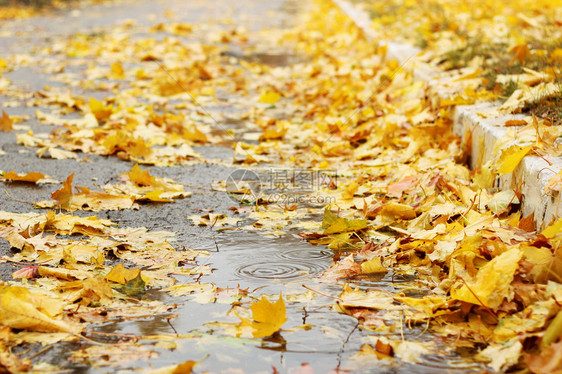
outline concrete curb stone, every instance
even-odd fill
[[[533,214],[536,222],[536,229],[540,231],[554,220],[560,217],[562,212],[562,203],[559,192],[554,195],[544,194],[545,187],[549,180],[562,170],[562,157],[550,157],[526,156],[512,173],[501,176],[497,182],[500,189],[519,189],[522,194],[522,212],[524,217]],[[452,116],[454,133],[465,141],[471,141],[470,145],[472,157],[470,167],[475,169],[478,152],[484,152],[482,162],[488,161],[492,156],[492,151],[495,143],[506,134],[507,128],[500,125],[511,119],[522,119],[524,115],[510,115],[499,117],[483,118],[478,113],[499,108],[501,104],[497,102],[483,102],[471,105],[459,105],[454,108],[454,112]],[[401,65],[412,64],[413,68],[414,79],[426,82],[430,91],[440,99],[448,98],[446,83],[455,78],[445,73],[415,59],[422,50],[408,44],[377,40],[376,34],[370,27],[371,20],[366,12],[356,7],[347,0],[332,0],[335,5],[339,7],[342,12],[346,14],[368,39],[387,46],[387,58],[397,60]],[[483,143],[483,150],[479,149]]]

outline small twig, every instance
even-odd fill
[[[53,348],[53,345],[50,345],[40,350],[29,357],[26,358],[29,360],[31,360],[36,357],[42,354],[52,348]]]
[[[353,328],[349,333],[343,343],[338,354],[338,365],[336,366],[335,373],[339,373],[342,361],[342,355],[345,349],[346,344],[348,343],[353,333],[357,330],[359,326],[359,322],[356,322],[355,326]]]
[[[498,323],[499,319],[495,313],[489,308],[485,305],[470,287],[466,281],[465,280],[465,279],[459,276],[459,277],[464,283],[467,288],[471,293],[477,300],[483,308],[489,312],[494,318]]]
[[[35,204],[35,202],[31,201],[27,201],[21,200],[12,196],[6,189],[4,189],[4,193],[10,198],[15,201],[23,203]]]
[[[6,261],[11,263],[15,266],[27,267],[32,266],[39,266],[43,264],[47,264],[50,260],[46,260],[41,262],[30,262],[28,263],[15,261],[8,258],[5,258]]]
[[[424,333],[428,331],[430,323],[430,319],[428,317],[426,327],[424,329],[418,336],[422,336]]]
[[[308,316],[308,313],[305,306],[302,307],[304,314],[302,318],[302,324],[304,325],[306,324],[306,320]]]
[[[403,319],[403,315],[404,311],[402,309],[400,312],[400,333],[402,342],[406,341],[405,340],[404,335],[404,329],[403,325],[404,325]]]
[[[166,320],[168,324],[172,329],[175,332],[176,336],[179,336],[179,334],[173,325],[171,324],[170,319],[171,318],[166,318]]]
[[[340,301],[344,301],[341,298],[329,295],[313,289],[303,284],[302,285],[303,287],[307,289],[320,295],[334,299]]]
[[[136,335],[130,334],[125,334],[111,333],[95,331],[91,330],[93,331],[86,331],[82,332],[85,334],[89,334],[105,336],[116,337],[121,338],[125,338],[137,341],[140,338]],[[88,339],[86,340],[91,340],[81,335],[78,335]],[[103,344],[105,343],[100,343]]]
[[[552,167],[553,163],[546,159],[543,155],[537,154],[538,156],[539,157],[545,161],[550,167],[551,165]]]
[[[553,171],[553,170],[548,167],[545,167],[541,169],[537,174],[537,177],[538,179],[540,175],[545,169],[548,170],[554,174],[558,174],[557,173]]]
[[[461,213],[461,215],[468,223],[468,220],[465,215],[469,213],[473,208],[476,202],[476,197],[473,197],[475,198],[471,200],[471,204],[467,210],[463,213]]]
[[[25,351],[18,353],[15,354],[15,356],[22,356],[28,353],[29,351],[30,353],[31,348],[27,348]]]
[[[210,224],[210,229],[212,233],[213,240],[216,248],[216,252],[220,252],[216,239],[215,233],[213,230],[213,229],[216,224],[218,220],[218,216],[216,216],[213,221],[211,225]]]

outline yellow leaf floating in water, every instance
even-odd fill
[[[177,365],[173,365],[164,367],[159,369],[151,369],[142,372],[145,374],[188,374],[192,373],[194,366],[206,359],[209,355],[205,356],[205,357],[198,361],[189,360]]]
[[[252,336],[256,338],[260,338],[269,336],[280,330],[283,324],[287,321],[285,304],[281,294],[275,303],[272,303],[262,295],[261,299],[251,305],[252,315],[251,327],[253,328]],[[243,322],[248,322],[248,319],[242,319]]]

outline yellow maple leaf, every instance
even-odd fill
[[[376,257],[372,259],[361,263],[361,269],[363,274],[385,273],[388,272],[388,268],[387,270],[382,264],[381,259],[380,257]]]
[[[77,193],[72,193],[72,184],[74,172],[63,182],[63,186],[58,190],[52,193],[51,197],[58,202],[54,206],[66,210],[87,210],[94,211],[124,209],[131,209],[134,205],[135,198],[128,195],[117,195],[104,192],[92,191],[86,187],[76,187]],[[42,205],[38,203],[35,205],[44,207],[47,205]]]
[[[262,295],[261,299],[251,305],[252,315],[252,320],[249,325],[253,328],[252,336],[256,338],[260,338],[269,336],[280,330],[283,324],[287,321],[285,304],[281,294],[275,303],[272,303]],[[242,318],[243,324],[249,322],[248,320]]]
[[[114,79],[124,79],[125,77],[125,72],[122,64],[118,61],[112,64],[110,68],[110,77]]]
[[[73,244],[63,249],[63,260],[68,264],[75,264],[80,263],[102,265],[105,259],[104,257],[104,253],[98,246],[78,243],[77,244]]]
[[[514,46],[508,51],[514,54],[509,64],[511,64],[517,60],[521,63],[523,63],[530,55],[530,51],[526,43],[525,43]]]
[[[279,93],[278,93],[274,91],[270,90],[268,91],[262,92],[259,98],[259,102],[261,103],[268,104],[272,105],[277,103],[281,97]]]
[[[156,178],[150,175],[149,170],[142,170],[136,163],[131,170],[123,175],[128,176],[129,180],[135,183],[140,186],[154,186],[155,182],[156,182]]]
[[[135,278],[140,274],[141,270],[138,268],[132,269],[128,269],[124,268],[123,264],[119,262],[119,264],[113,267],[110,271],[105,277],[106,280],[116,283],[120,284],[124,284],[129,281]]]
[[[513,291],[510,287],[512,281],[515,273],[519,266],[519,262],[523,254],[519,248],[514,247],[491,260],[478,271],[474,281],[466,283],[460,289],[451,289],[451,298],[478,305],[483,305],[489,308],[495,308],[499,306],[506,297],[509,301],[513,296]]]
[[[186,139],[195,142],[203,143],[207,143],[208,139],[206,135],[193,124],[190,124],[184,128],[182,132],[182,136]]]
[[[411,206],[404,204],[394,202],[390,202],[381,209],[380,214],[381,215],[391,219],[404,219],[409,220],[415,218],[417,215],[415,211]]]
[[[324,211],[322,226],[325,234],[331,234],[348,232],[361,230],[367,228],[367,221],[363,219],[356,219],[356,220],[339,217],[334,214],[327,208]]]
[[[49,332],[65,332],[74,333],[78,331],[77,327],[63,321],[54,318],[54,314],[62,313],[62,304],[60,300],[52,299],[31,294],[25,287],[11,286],[0,290],[0,323],[12,327],[10,328]]]
[[[113,107],[110,105],[105,106],[103,103],[93,98],[89,98],[89,107],[91,111],[94,115],[97,120],[100,121],[105,120],[111,115],[113,111]]]
[[[202,359],[198,361],[189,360],[177,365],[173,365],[164,367],[157,369],[150,370],[150,373],[155,374],[189,374],[193,372],[193,367],[208,357],[207,356]]]
[[[109,305],[113,298],[113,291],[111,287],[104,278],[98,277],[92,277],[82,281],[82,287],[81,294],[82,301],[85,305],[89,305],[93,303],[99,303],[102,305]]]
[[[504,150],[500,156],[498,172],[500,174],[507,174],[513,172],[518,165],[521,161],[531,150],[533,146],[523,146],[514,145]]]
[[[405,304],[415,309],[423,312],[430,316],[441,306],[445,304],[447,300],[445,297],[437,296],[426,296],[422,298],[408,297],[399,295],[394,297],[395,300]]]
[[[352,181],[345,189],[342,193],[342,199],[345,200],[351,200],[357,191],[360,186],[360,184],[356,181]]]
[[[155,191],[150,191],[145,194],[145,199],[150,201],[157,202],[174,202],[174,200],[163,197],[161,196],[165,194],[165,191],[161,190],[153,190]]]

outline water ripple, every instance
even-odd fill
[[[318,274],[324,271],[326,267],[319,264],[293,260],[291,263],[270,261],[245,265],[237,269],[237,274],[244,278],[259,279],[293,279]]]

